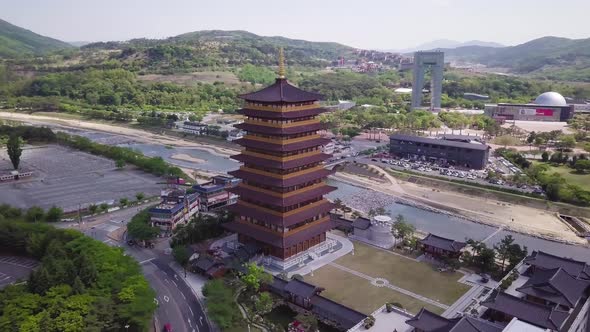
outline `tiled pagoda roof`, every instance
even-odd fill
[[[275,83],[258,91],[241,95],[239,97],[248,101],[266,103],[293,103],[315,101],[322,99],[320,94],[310,92],[302,90],[292,85],[284,78],[277,78]]]

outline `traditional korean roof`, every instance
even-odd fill
[[[371,223],[370,219],[368,219],[363,217],[359,217],[353,221],[353,227],[356,228],[360,229],[365,230],[369,228]]]
[[[318,108],[309,109],[296,111],[288,111],[282,112],[257,110],[245,108],[236,111],[236,113],[248,116],[261,118],[276,119],[291,119],[318,115],[327,111],[326,109],[318,107]]]
[[[532,277],[528,279],[525,284],[516,290],[520,292],[571,308],[575,307],[578,302],[585,294],[590,285],[590,281],[577,279],[566,272],[561,267],[556,269],[544,270],[540,269],[535,271]]]
[[[406,320],[406,324],[407,324],[420,330],[429,332],[448,331],[457,323],[458,319],[448,319],[438,315],[424,308],[422,308],[412,319]]]
[[[273,143],[250,139],[245,137],[240,139],[235,140],[234,142],[242,146],[247,147],[278,152],[287,152],[309,148],[324,145],[330,142],[332,140],[325,138],[319,137],[310,139],[303,141],[287,144]]]
[[[269,222],[270,224],[281,225],[285,227],[288,227],[307,219],[312,218],[322,213],[327,213],[333,209],[334,205],[327,200],[312,208],[305,209],[301,209],[298,211],[283,217],[278,216],[260,208],[249,206],[245,204],[240,200],[236,203],[227,207],[229,211],[235,212],[237,214],[254,218],[258,220],[263,220]]]
[[[262,230],[254,225],[250,225],[240,222],[235,221],[233,222],[224,223],[222,226],[230,231],[240,233],[264,243],[281,248],[286,248],[294,245],[302,241],[318,235],[330,230],[334,227],[331,221],[324,222],[311,227],[306,228],[285,237],[278,233],[270,231]]]
[[[284,286],[284,291],[303,298],[311,298],[315,294],[320,292],[324,289],[308,283],[301,280],[296,279],[292,279]]]
[[[277,78],[274,84],[255,92],[240,95],[239,97],[245,100],[253,102],[270,103],[296,103],[314,101],[322,99],[320,94],[304,91],[292,85],[284,78]]]
[[[320,317],[326,313],[329,313],[333,317],[337,317],[334,319],[343,329],[350,329],[355,326],[360,322],[367,318],[367,315],[319,295],[315,295],[311,297],[312,311]]]
[[[286,197],[277,197],[264,192],[242,186],[238,186],[227,190],[238,195],[241,197],[255,197],[257,201],[264,202],[276,206],[289,206],[303,202],[324,195],[337,189],[338,188],[326,185],[323,185],[298,194],[296,194]]]
[[[296,134],[315,131],[321,130],[324,127],[321,123],[303,124],[299,126],[285,127],[272,127],[254,124],[246,123],[242,123],[234,126],[236,128],[244,130],[248,132],[253,132],[274,135],[279,135]]]
[[[453,252],[458,252],[467,245],[466,243],[453,240],[442,237],[429,233],[425,238],[420,241],[423,245],[435,247],[446,251]]]
[[[283,169],[283,170],[297,167],[313,163],[325,161],[331,157],[329,154],[321,153],[313,155],[283,162],[244,154],[240,154],[231,156],[229,157],[233,159],[241,162],[267,166],[270,168]]]
[[[334,172],[331,170],[321,169],[286,179],[281,179],[264,175],[248,172],[247,170],[239,169],[238,170],[229,172],[227,173],[235,176],[247,181],[260,184],[276,187],[282,187],[282,188],[294,186],[324,178],[325,178]]]
[[[560,330],[569,315],[567,311],[558,310],[548,306],[531,302],[508,294],[503,292],[499,292],[495,291],[488,299],[480,304],[486,307],[504,313],[508,315],[537,326],[554,330]]]
[[[503,326],[501,326],[485,320],[469,316],[464,316],[447,332],[500,332],[503,330]]]
[[[561,268],[574,277],[584,279],[590,279],[590,266],[586,263],[581,261],[577,261],[570,258],[561,257],[541,251],[533,251],[531,255],[525,258],[523,262],[542,269],[548,269]]]
[[[213,258],[205,255],[201,255],[196,259],[190,262],[192,267],[197,269],[200,271],[204,272],[212,268],[216,265],[218,264]]]

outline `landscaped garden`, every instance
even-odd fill
[[[426,303],[388,288],[374,286],[367,280],[336,268],[329,265],[327,265],[315,271],[313,276],[307,275],[304,277],[306,282],[325,288],[321,294],[329,299],[350,307],[365,314],[369,315],[387,302],[399,303],[406,310],[413,313],[417,313],[422,307],[426,307],[427,309],[440,314],[444,311],[443,309]]]
[[[468,290],[470,286],[457,282],[463,275],[458,272],[439,272],[434,266],[360,243],[354,242],[354,255],[349,254],[336,260],[335,263],[374,278],[383,278],[393,285],[450,306]],[[304,280],[327,289],[321,294],[335,301],[346,305],[366,314],[370,314],[387,302],[400,304],[405,309],[416,314],[423,306],[434,312],[443,313],[443,309],[386,287],[376,287],[368,280],[333,266],[327,265],[313,272],[313,276],[307,274]]]

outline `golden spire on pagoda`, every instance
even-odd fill
[[[285,61],[283,48],[281,47],[279,50],[279,70],[278,74],[280,79],[284,79],[285,77],[285,65],[284,63]]]

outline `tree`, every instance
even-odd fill
[[[407,238],[412,237],[416,229],[415,230],[415,226],[406,222],[404,217],[401,214],[396,217],[396,221],[392,226],[392,234],[393,234],[395,238],[399,238],[403,241]]]
[[[307,312],[305,313],[299,313],[295,318],[295,320],[301,323],[304,327],[306,331],[310,332],[314,332],[318,330],[318,321],[316,317],[312,314]]]
[[[273,306],[273,301],[271,296],[270,293],[266,292],[262,292],[257,298],[254,305],[256,311],[259,315],[263,315],[271,311]]]
[[[117,159],[115,162],[115,166],[119,169],[120,169],[124,168],[126,164],[124,160],[120,159]]]
[[[151,226],[150,221],[150,217],[146,209],[145,210],[135,215],[127,225],[128,235],[132,238],[141,241],[146,241],[150,240],[154,238],[160,233],[160,228]]]
[[[145,197],[145,194],[142,192],[137,192],[135,196],[138,201],[142,201]]]
[[[254,292],[258,291],[261,284],[264,283],[268,283],[272,282],[272,275],[265,272],[263,267],[261,267],[254,263],[250,263],[246,265],[247,272],[241,276],[241,280],[245,283],[248,289]]]
[[[88,211],[92,214],[94,214],[98,211],[99,207],[97,206],[98,205],[92,204],[88,206]]]
[[[128,199],[124,197],[123,199],[122,197],[119,201],[120,205],[124,207],[125,206],[129,203],[129,200]]]
[[[576,146],[576,141],[574,135],[562,135],[559,137],[559,141],[555,144],[560,149],[570,149]]]
[[[103,211],[107,211],[109,206],[107,203],[101,203],[99,206],[100,210]]]
[[[541,156],[542,157],[542,161],[544,162],[548,162],[549,160],[549,153],[546,151],[544,151]]]
[[[172,248],[172,253],[174,258],[181,266],[186,267],[186,265],[189,261],[190,255],[191,255],[187,247],[183,245],[177,245],[173,247]]]
[[[8,142],[7,143],[7,152],[12,164],[14,169],[18,170],[19,165],[22,152],[21,142],[21,138],[18,136],[13,134],[9,138]]]
[[[577,172],[582,173],[586,172],[586,171],[590,170],[590,160],[581,160],[581,159],[576,161],[574,167]]]
[[[383,207],[377,207],[379,208],[375,209],[375,213],[378,215],[385,215],[387,212],[385,208]]]
[[[494,248],[496,250],[501,261],[501,271],[504,272],[505,265],[506,259],[507,261],[510,257],[510,253],[511,247],[514,241],[514,238],[510,235],[506,235],[501,241],[499,245],[495,245]]]
[[[32,206],[34,207],[29,208],[26,213],[25,218],[28,222],[37,222],[43,220],[44,214],[44,210],[41,208],[37,206]]]
[[[63,215],[63,211],[61,208],[54,206],[52,206],[47,212],[45,216],[45,221],[50,222],[55,222],[60,221]]]

